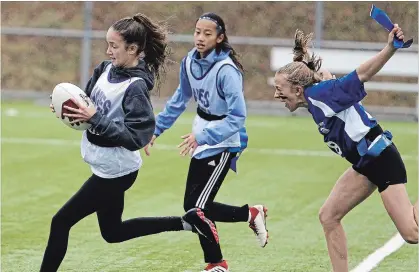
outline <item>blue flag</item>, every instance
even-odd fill
[[[394,25],[391,20],[385,12],[373,5],[370,12],[370,15],[373,19],[387,30],[390,32],[394,27]],[[412,45],[413,41],[413,38],[405,42],[404,41],[399,39],[395,36],[393,42],[393,46],[396,48],[408,48]]]

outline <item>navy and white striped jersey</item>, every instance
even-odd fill
[[[346,158],[350,154],[357,151],[357,145],[373,127],[377,125],[377,121],[365,110],[360,101],[366,96],[364,85],[360,80],[355,70],[349,74],[341,78],[321,82],[308,87],[304,91],[304,95],[308,103],[308,109],[317,125],[319,131],[324,137],[324,141],[330,149],[341,156]]]

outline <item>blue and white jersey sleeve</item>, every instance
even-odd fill
[[[217,125],[205,128],[200,132],[195,135],[197,143],[200,145],[206,144],[212,146],[221,143],[236,133],[244,127],[246,116],[246,108],[243,90],[243,83],[242,74],[234,67],[230,65],[224,65],[219,71],[217,79],[217,87],[222,95],[223,95],[228,108],[226,118],[222,119]]]
[[[324,81],[309,87],[305,91],[305,95],[308,102],[322,109],[324,113],[325,117],[330,117],[340,112],[349,108],[362,100],[366,95],[364,85],[360,80],[355,70],[342,78]]]
[[[166,130],[170,128],[181,114],[183,113],[186,108],[188,103],[192,96],[192,91],[187,76],[185,69],[185,59],[183,59],[181,63],[180,72],[180,83],[173,96],[167,102],[163,111],[157,115],[156,120],[156,125],[154,134],[158,136]]]

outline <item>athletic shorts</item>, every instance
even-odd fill
[[[380,193],[386,189],[389,185],[396,184],[402,184],[407,183],[407,178],[406,169],[403,161],[399,152],[398,151],[396,146],[392,143],[376,158],[369,162],[364,166],[360,167],[352,166],[355,171],[367,177],[371,182],[377,186]]]

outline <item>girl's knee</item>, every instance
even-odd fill
[[[340,224],[341,220],[342,220],[343,216],[339,215],[339,213],[332,208],[329,208],[324,206],[320,209],[319,214],[319,220],[323,227],[333,227],[339,224]]]

